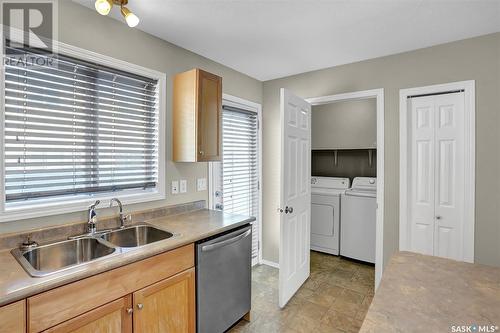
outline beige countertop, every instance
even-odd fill
[[[64,274],[56,274],[58,276],[32,277],[25,271],[8,250],[0,251],[0,305],[4,305],[53,288],[62,285],[121,266],[170,250],[174,249],[240,226],[253,221],[255,219],[244,216],[229,214],[218,211],[203,209],[183,214],[163,217],[146,221],[147,223],[179,235],[177,237],[164,240],[106,258],[102,258],[79,267],[65,271]]]
[[[393,257],[384,271],[382,280],[364,321],[360,332],[364,333],[415,332],[459,332],[458,326],[471,327],[473,332],[479,332],[482,326],[489,326],[484,332],[500,332],[500,268],[454,261],[446,259],[407,252],[400,252]],[[476,330],[472,328],[477,324]]]

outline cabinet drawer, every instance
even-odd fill
[[[124,296],[194,266],[194,246],[192,244],[140,261],[108,271],[43,293],[32,297],[28,298],[28,332],[39,332],[82,314],[86,312]]]
[[[46,333],[68,333],[72,332],[77,333],[94,333],[98,332],[115,333],[132,333],[132,312],[132,305],[131,294],[125,297],[99,307],[77,317],[62,323],[43,332]]]
[[[0,307],[0,333],[19,333],[26,332],[26,316],[25,299],[11,304]]]

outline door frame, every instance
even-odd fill
[[[262,105],[245,99],[227,94],[222,94],[222,106],[227,104],[249,111],[257,113],[258,125],[258,184],[259,182],[258,193],[259,198],[258,203],[258,215],[256,218],[256,222],[258,225],[258,233],[259,231],[258,240],[258,255],[257,262],[252,262],[253,265],[262,263],[262,187]],[[214,185],[216,181],[215,167],[214,167],[213,163],[223,163],[221,162],[208,162],[208,205],[209,209],[215,209],[215,196]]]
[[[400,101],[400,176],[399,181],[400,185],[399,226],[399,251],[409,251],[409,236],[410,229],[408,225],[409,217],[408,201],[410,188],[408,180],[408,169],[409,165],[408,142],[409,133],[408,100],[409,96],[447,93],[460,90],[464,90],[465,135],[464,139],[465,151],[465,161],[468,162],[464,165],[465,175],[465,182],[464,195],[465,197],[463,239],[463,261],[474,263],[474,241],[475,219],[475,114],[475,80],[463,81],[404,89],[400,89],[399,97]]]
[[[319,97],[309,98],[306,99],[312,106],[326,104],[334,102],[375,98],[376,102],[377,132],[377,142],[376,146],[377,152],[377,195],[376,234],[375,272],[375,288],[378,288],[381,280],[384,264],[383,234],[384,226],[384,174],[385,170],[384,163],[384,115],[385,111],[384,102],[384,88],[352,92]]]

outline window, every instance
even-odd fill
[[[4,67],[4,115],[3,213],[28,207],[48,207],[52,204],[66,205],[66,211],[73,211],[87,206],[90,201],[101,198],[119,197],[132,202],[160,199],[164,196],[163,173],[163,128],[161,124],[164,101],[159,91],[164,91],[165,78],[162,74],[119,61],[72,48],[66,48],[69,53],[79,54],[78,59],[72,55],[57,55],[50,66],[26,66],[5,62]],[[31,48],[10,48],[8,54],[24,57],[43,58],[48,56]],[[38,210],[37,216],[51,214]],[[75,201],[83,204],[75,206]]]
[[[214,203],[214,208],[221,209],[226,212],[256,217],[257,221],[253,224],[252,259],[254,265],[258,260],[259,253],[260,215],[260,142],[259,115],[258,111],[249,110],[248,106],[235,104],[225,100],[223,104],[222,119],[223,163],[215,163],[212,167],[213,188],[216,193]]]

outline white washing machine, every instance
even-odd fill
[[[342,209],[341,222],[341,227],[340,254],[343,256],[371,263],[375,263],[376,216],[376,210],[377,206],[376,201],[376,178],[366,177],[356,177],[353,181],[351,189],[346,190],[341,200]]]
[[[311,180],[311,249],[336,255],[339,255],[339,244],[340,236],[339,232],[340,218],[340,196],[349,188],[350,182],[349,178],[321,177],[312,177]]]

